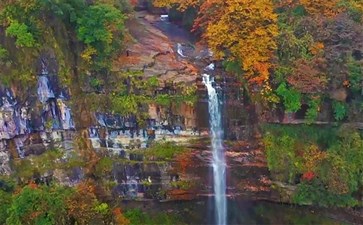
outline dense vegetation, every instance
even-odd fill
[[[0,195],[2,199],[0,221],[1,224],[35,224],[39,225],[62,224],[121,224],[126,225],[130,222],[123,216],[120,209],[116,206],[111,209],[110,205],[97,199],[97,191],[92,183],[86,181],[72,188],[68,187],[52,185],[39,185],[32,183],[22,188],[16,188],[8,183],[2,183],[2,187],[0,190]]]
[[[121,225],[134,224],[182,224],[175,216],[164,214],[148,215],[138,210],[130,209],[124,214],[119,206],[122,196],[115,198],[113,191],[117,184],[113,171],[116,167],[123,168],[124,166],[142,162],[144,164],[166,163],[166,160],[172,160],[185,149],[170,142],[154,144],[149,151],[139,150],[134,152],[140,156],[138,161],[128,160],[105,151],[96,152],[92,150],[76,150],[71,153],[55,150],[49,150],[41,155],[28,157],[21,160],[15,160],[13,164],[14,174],[10,177],[0,177],[0,195],[1,203],[0,224],[49,224],[117,224]],[[73,176],[74,170],[80,170],[83,175],[81,179],[65,185],[66,180],[57,180],[63,176]],[[166,190],[146,188],[145,196],[154,197],[165,195]],[[189,181],[178,181],[171,184],[171,189],[190,189]],[[146,180],[143,184],[149,188],[153,184]],[[176,159],[182,168],[184,162],[180,159]]]
[[[354,127],[346,126],[338,127],[298,126],[266,125],[264,128],[265,132],[264,143],[266,147],[268,166],[275,180],[298,186],[294,198],[295,202],[301,204],[309,204],[311,203],[324,206],[354,206],[361,205],[361,199],[363,192],[363,139],[362,134],[355,130]]]
[[[361,122],[363,113],[363,72],[362,68],[363,50],[363,2],[356,0],[312,1],[306,0],[279,1],[275,0],[235,1],[231,0],[153,0],[155,6],[172,7],[172,13],[190,13],[193,17],[184,16],[186,25],[190,26],[212,50],[216,59],[222,61],[225,70],[239,78],[254,104],[263,106],[259,116],[267,120],[269,111],[283,111],[287,114],[302,113],[305,125],[293,126],[266,125],[263,129],[268,165],[274,179],[297,187],[292,200],[300,204],[316,204],[326,206],[360,206],[363,193],[363,136],[356,128],[345,125],[318,127],[309,125],[317,121],[336,122]],[[39,58],[55,58],[56,64],[49,63],[50,72],[58,75],[61,85],[68,88],[72,96],[72,109],[77,125],[77,134],[73,151],[67,155],[62,151],[50,150],[39,156],[32,156],[21,160],[12,154],[12,169],[17,180],[0,179],[0,224],[155,224],[159,223],[178,224],[178,218],[169,217],[165,214],[150,216],[138,210],[122,211],[111,197],[111,191],[114,186],[112,171],[114,165],[124,163],[125,159],[101,151],[96,153],[87,138],[87,130],[92,124],[93,112],[104,112],[136,116],[141,127],[148,117],[148,105],[153,103],[165,108],[185,102],[192,104],[196,99],[195,87],[173,86],[172,93],[157,93],[160,85],[156,77],[144,79],[142,71],[123,71],[115,66],[131,38],[127,32],[125,22],[132,12],[128,0],[1,0],[0,5],[0,84],[18,91],[16,97],[24,103],[36,87]],[[153,145],[148,151],[138,150],[131,153],[143,157],[144,163],[174,160],[177,154],[183,171],[191,161],[182,155],[186,149],[169,142]],[[55,180],[44,181],[39,178],[49,172],[67,172],[80,167],[85,179],[73,187],[60,186]],[[191,185],[189,181],[173,181],[172,186],[180,190],[189,189]],[[157,192],[149,195],[157,196],[165,193]]]
[[[21,160],[14,152],[11,164],[13,171],[11,180],[7,177],[0,177],[0,224],[137,224],[141,221],[145,224],[155,224],[161,221],[176,224],[168,215],[150,216],[143,214],[138,218],[133,217],[134,213],[129,211],[126,218],[119,207],[117,201],[111,197],[112,188],[116,185],[111,173],[114,164],[132,163],[103,151],[96,152],[86,138],[88,132],[84,130],[91,125],[94,112],[104,112],[119,113],[123,115],[136,115],[141,126],[147,116],[147,104],[154,103],[167,107],[171,105],[194,101],[194,90],[179,86],[174,88],[181,94],[170,95],[166,93],[155,96],[155,91],[159,86],[157,78],[143,79],[141,71],[121,71],[113,64],[123,52],[125,48],[125,39],[129,38],[125,25],[125,21],[131,12],[128,1],[108,0],[87,1],[83,0],[11,0],[0,2],[0,85],[18,90],[15,94],[21,105],[29,99],[29,93],[36,93],[37,75],[40,71],[39,65],[41,60],[46,63],[51,76],[56,75],[61,86],[67,88],[72,95],[72,110],[77,128],[73,151],[67,153],[60,150],[49,150],[39,156],[33,155]],[[57,173],[68,176],[76,169],[82,170],[82,181],[70,187],[60,185],[53,175]],[[169,148],[166,158],[175,155],[170,147],[160,144],[152,148],[164,157],[162,149]],[[46,174],[52,174],[48,178]]]
[[[194,22],[193,30],[199,34],[212,50],[216,58],[222,60],[226,71],[238,76],[244,83],[244,87],[253,101],[265,109],[258,112],[263,121],[277,121],[276,115],[284,111],[284,122],[291,122],[291,119],[300,119],[303,125],[289,126],[264,125],[264,140],[269,168],[275,180],[298,186],[293,200],[300,204],[317,204],[325,206],[352,206],[361,205],[363,168],[363,140],[354,123],[363,121],[363,105],[362,101],[363,81],[362,55],[363,45],[363,2],[354,0],[318,1],[303,0],[281,1],[276,0],[236,1],[214,0],[210,1],[190,0],[186,1],[174,0],[153,0],[156,6],[168,7],[192,15],[190,9],[197,11]],[[325,127],[307,126],[317,121],[332,122],[353,122],[349,125],[338,125]]]
[[[188,1],[170,0],[153,0],[155,6],[165,6],[180,10],[193,16],[189,8],[194,8],[198,12],[194,24],[194,31],[201,34],[202,38],[212,50],[216,58],[223,60],[227,71],[234,73],[243,80],[250,95],[255,101],[270,109],[282,108],[287,112],[295,112],[302,111],[303,119],[310,123],[316,120],[329,121],[333,120],[340,121],[344,120],[355,121],[361,119],[362,111],[362,74],[363,2],[354,0],[318,1],[307,1],[303,0],[283,1],[264,0],[252,1],[224,1],[220,0],[206,1],[192,0]]]
[[[1,204],[0,223],[16,225],[25,224],[47,225],[60,224],[99,225],[103,224],[128,225],[137,225],[144,224],[146,225],[163,224],[167,225],[184,224],[178,216],[165,213],[148,214],[137,208],[133,209],[129,209],[125,212],[122,212],[121,208],[116,205],[106,203],[104,199],[100,199],[100,190],[91,181],[85,181],[74,187],[68,187],[52,185],[39,185],[32,183],[20,189],[15,189],[11,183],[2,183],[0,191]]]
[[[128,116],[132,115],[137,117],[140,123],[146,119],[147,105],[151,103],[155,103],[165,107],[183,102],[193,103],[195,99],[195,89],[181,85],[171,88],[175,89],[175,96],[164,93],[155,94],[159,86],[158,78],[143,79],[141,71],[125,71],[115,66],[125,52],[126,45],[131,38],[125,27],[125,21],[132,11],[128,1],[119,0],[99,1],[88,2],[84,0],[71,1],[67,0],[58,1],[48,0],[33,0],[31,1],[1,1],[0,6],[0,30],[1,34],[0,43],[0,80],[1,84],[16,90],[26,90],[30,92],[35,92],[37,79],[36,74],[40,72],[38,67],[40,59],[46,60],[49,72],[53,75],[57,74],[61,86],[67,88],[72,94],[72,105],[77,127],[82,128],[89,126],[92,116],[92,112],[112,112]],[[15,93],[20,101],[26,101],[27,97],[24,92]]]

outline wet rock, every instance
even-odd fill
[[[11,174],[11,170],[9,162],[10,162],[10,158],[9,153],[3,150],[0,150],[0,175],[2,176],[6,175],[10,175]]]

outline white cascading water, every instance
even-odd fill
[[[222,143],[223,133],[221,111],[220,109],[218,95],[215,88],[213,87],[214,79],[210,78],[210,76],[206,74],[203,74],[203,82],[207,88],[209,100],[209,110],[211,133],[211,139],[213,154],[213,168],[214,188],[214,192],[216,215],[216,221],[217,225],[227,225],[227,213],[226,190],[226,165],[224,157],[224,151]]]

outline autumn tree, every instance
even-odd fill
[[[343,10],[339,7],[338,2],[339,4],[340,0],[333,0],[329,1],[321,0],[300,0],[300,2],[305,8],[308,12],[309,14],[316,15],[321,15],[329,17],[333,17],[340,13]]]
[[[179,8],[177,9],[183,10],[187,9],[189,7],[195,7],[200,6],[200,4],[204,1],[200,0],[153,0],[153,4],[157,7],[169,7],[176,6]]]
[[[311,60],[300,59],[295,62],[295,67],[291,75],[287,77],[288,83],[297,90],[302,93],[315,93],[322,92],[326,89],[328,82],[327,78],[326,71],[327,64],[324,58],[317,57]]]
[[[181,1],[173,0],[169,1],[157,0],[153,2],[157,6],[163,6],[178,5],[182,8],[199,6],[199,16],[195,22],[194,29],[203,29],[203,37],[206,41],[217,59],[225,59],[228,61],[236,61],[240,63],[244,72],[244,78],[254,84],[262,84],[268,81],[270,71],[273,67],[271,60],[276,49],[275,37],[278,33],[276,22],[277,22],[277,16],[274,12],[273,4],[271,0],[244,0],[238,1],[230,0],[224,1],[220,0],[200,1],[193,0],[187,1]]]

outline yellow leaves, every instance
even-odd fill
[[[363,21],[363,1],[361,0],[350,0],[349,3],[348,2],[350,8],[360,13],[361,18]]]
[[[90,46],[88,46],[81,54],[81,58],[84,60],[88,63],[90,63],[92,59],[92,55],[93,56],[97,54],[97,50],[94,48]]]
[[[323,160],[327,157],[327,156],[326,152],[320,151],[318,147],[315,145],[311,145],[306,150],[303,155],[304,166],[303,171],[307,172],[311,171],[315,172],[315,171],[317,167],[321,162]]]
[[[270,62],[273,52],[276,48],[276,44],[274,39],[278,33],[276,22],[277,18],[273,11],[273,6],[271,0],[244,0],[238,1],[232,0],[228,0],[221,4],[217,5],[223,7],[213,7],[217,12],[213,14],[215,22],[209,22],[206,29],[204,36],[207,40],[209,46],[216,55],[217,58],[221,58],[236,59],[241,61],[245,72],[246,79],[253,83],[263,84],[269,78],[269,71],[272,66]]]
[[[183,11],[189,7],[194,7],[200,4],[201,1],[199,0],[154,0],[153,2],[154,6],[159,7],[167,7],[169,8],[173,6],[174,5],[178,5],[179,7],[178,9]]]
[[[210,0],[206,1],[192,0],[154,0],[155,6],[163,7],[178,4],[181,9],[185,9],[188,6],[194,6],[199,5],[199,16],[195,23],[194,29],[201,28],[204,30],[203,37],[207,42],[214,55],[218,59],[237,60],[241,62],[245,77],[250,83],[261,85],[269,79],[269,72],[273,67],[271,60],[277,47],[275,38],[278,34],[277,20],[277,16],[274,12],[274,8],[272,0]]]
[[[350,3],[352,7],[356,9],[362,13],[363,13],[363,1],[359,0],[351,0]]]
[[[274,103],[276,104],[280,102],[280,98],[275,94],[270,85],[268,81],[267,81],[262,85],[261,94],[262,98],[266,101],[263,102]]]

